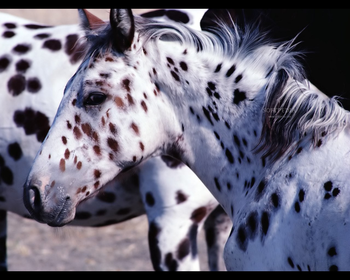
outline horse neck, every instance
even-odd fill
[[[258,180],[266,163],[251,150],[257,145],[261,131],[261,115],[264,98],[263,94],[257,94],[263,89],[266,82],[266,68],[255,66],[252,71],[248,62],[216,56],[209,53],[201,52],[182,46],[175,45],[175,47],[168,48],[164,46],[153,62],[157,67],[156,81],[171,103],[179,123],[182,127],[183,134],[178,136],[175,141],[166,152],[178,157],[188,165],[205,184],[229,213],[230,197],[227,192],[241,194]]]

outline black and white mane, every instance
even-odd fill
[[[269,62],[274,61],[273,66],[268,72],[265,90],[265,103],[263,107],[263,129],[260,137],[260,141],[255,150],[257,152],[262,152],[264,157],[270,156],[274,160],[278,159],[293,146],[295,146],[307,136],[311,139],[313,146],[318,146],[321,137],[333,133],[337,134],[347,125],[346,111],[341,108],[336,98],[330,98],[311,86],[305,77],[304,70],[297,58],[303,54],[293,50],[293,40],[285,43],[271,41],[267,32],[259,30],[259,24],[247,25],[242,28],[235,25],[232,21],[228,23],[218,20],[216,27],[206,31],[197,31],[183,25],[175,23],[162,23],[135,16],[135,24],[136,36],[142,39],[144,45],[158,40],[167,41],[174,41],[191,46],[199,52],[210,52],[231,60],[238,58],[242,61],[248,61],[254,64],[265,63],[260,59],[261,55],[252,55],[263,48],[260,54],[265,53],[268,57]],[[111,51],[117,53],[112,46],[111,27],[107,25],[99,30],[92,32],[85,37],[90,44],[87,58]]]

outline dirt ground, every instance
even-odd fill
[[[7,243],[8,253],[8,269],[11,271],[153,271],[149,255],[147,237],[148,224],[146,216],[144,215],[123,223],[101,228],[91,228],[67,226],[60,228],[52,228],[46,225],[22,218],[12,213],[8,213],[8,239]],[[203,232],[201,232],[198,247],[201,263],[201,270],[208,270],[206,251]]]
[[[60,270],[89,271],[116,271],[120,270],[135,271],[153,270],[149,256],[147,237],[147,219],[145,215],[120,224],[99,228],[65,227],[57,229],[32,221],[24,219],[14,214],[8,213],[8,268],[12,271],[56,271]],[[78,15],[76,10],[68,9],[53,9],[49,10],[39,9],[24,10],[8,9],[0,9],[0,12],[5,12],[33,20],[40,23],[53,25],[78,23]],[[206,251],[203,232],[201,232],[199,239],[199,252],[202,270],[208,270]],[[109,15],[108,10],[88,9],[103,19],[107,20]],[[139,13],[147,10],[134,10],[134,13]],[[223,262],[220,267],[223,268]]]

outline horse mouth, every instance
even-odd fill
[[[58,213],[50,216],[53,217],[49,220],[46,220],[47,225],[51,226],[52,227],[61,227],[69,223],[74,219],[75,215],[75,209],[76,209],[72,204],[70,200],[71,199],[66,199],[63,204],[59,207],[55,208],[58,209],[54,212]]]
[[[62,206],[55,217],[55,218],[50,221],[47,222],[47,226],[48,225],[52,227],[60,227],[64,226],[69,223],[74,219],[75,213],[75,208],[73,208],[70,210],[68,209],[70,208],[65,206],[68,204],[66,200],[63,206]]]

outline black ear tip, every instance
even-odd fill
[[[113,45],[118,51],[123,52],[129,48],[130,48],[133,41],[135,29],[134,22],[134,18],[131,9],[111,9],[110,14],[110,23],[112,31],[113,37]]]

